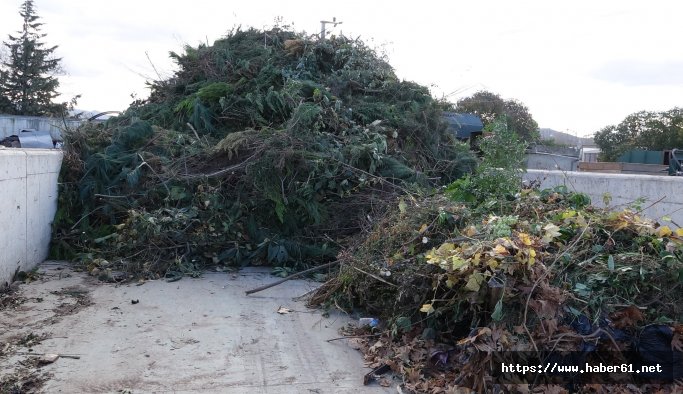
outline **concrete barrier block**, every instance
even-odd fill
[[[57,174],[53,173],[47,173],[45,174],[35,174],[27,176],[27,199],[32,209],[28,210],[26,224],[28,234],[26,246],[27,269],[45,260],[48,254],[51,235],[51,226],[57,207]]]
[[[15,149],[0,149],[0,180],[17,179],[24,178],[26,175],[26,154],[23,150]]]
[[[2,227],[0,231],[0,285],[10,281],[17,270],[27,271],[32,269],[47,257],[51,234],[51,226],[57,207],[57,180],[63,153],[57,150],[13,149],[0,149],[0,223]]]
[[[27,155],[26,170],[26,174],[30,175],[33,174],[40,174],[54,172],[59,172],[63,155],[62,150],[38,149],[25,149]]]
[[[0,286],[9,281],[10,281],[17,268],[26,265],[26,243],[27,237],[26,216],[27,212],[26,195],[26,182],[24,177],[17,179],[10,179],[0,180],[0,223],[2,223],[2,229],[0,232]],[[17,155],[13,157],[17,160]],[[24,160],[19,156],[19,160]]]
[[[666,223],[678,227],[683,227],[683,177],[585,172],[573,172],[534,170],[527,170],[523,179],[539,181],[541,188],[550,188],[561,185],[566,186],[569,190],[583,193],[588,195],[595,206],[605,207],[604,198],[609,193],[609,207],[613,209],[623,209],[635,204],[640,205],[643,215],[654,220],[660,220],[666,216],[671,217],[671,223]]]

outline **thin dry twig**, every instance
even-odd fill
[[[553,261],[547,268],[546,270],[534,283],[528,294],[524,309],[522,324],[524,329],[528,336],[536,352],[538,352],[538,348],[528,328],[527,323],[528,310],[530,301],[533,294],[536,288],[540,283],[544,279],[548,276],[554,266],[564,254],[573,249],[579,242],[582,238],[585,233],[590,227],[591,221],[589,220],[585,227],[584,227],[582,231],[570,245],[565,249],[563,253],[558,253],[557,257]]]
[[[39,356],[44,356],[50,354],[48,353],[42,353],[28,352],[18,351],[12,353],[22,355]],[[56,354],[61,358],[80,359],[81,357],[80,355],[74,354]]]
[[[554,343],[550,351],[553,352],[558,344],[562,339],[566,337],[573,338],[579,338],[585,341],[585,340],[598,338],[602,334],[607,335],[611,341],[616,351],[618,351],[619,347],[614,338],[609,332],[601,328],[597,328],[595,331],[590,334],[584,335],[580,335],[573,333],[569,332],[561,334],[556,338]]]
[[[356,270],[373,278],[388,285],[398,288],[399,286],[390,282],[387,281],[371,273],[365,271],[359,268],[352,265],[350,265],[350,267]]]
[[[197,131],[196,130],[192,125],[191,123],[187,122],[186,124],[193,132],[198,142],[201,142],[201,140],[199,136]]]
[[[212,173],[204,174],[185,174],[179,177],[184,180],[207,177],[208,178],[215,177],[223,174],[227,172],[234,171],[240,169],[244,167],[249,163],[251,159],[255,157],[261,151],[258,151],[253,154],[240,163],[232,166],[227,167]]]
[[[662,196],[661,198],[647,206],[647,207],[641,209],[636,212],[638,214],[639,214],[652,207],[664,200],[667,196],[665,195],[666,196]]]
[[[74,230],[79,223],[87,217],[93,213],[105,207],[104,205],[102,206],[96,207],[96,208],[85,214],[75,223],[72,225],[71,230]]]
[[[325,341],[330,342],[344,339],[355,338],[366,338],[379,336],[382,335],[378,333],[376,334],[354,335],[345,336],[329,339]]]
[[[326,268],[332,267],[341,261],[337,260],[332,262],[315,267],[290,275],[280,280],[267,285],[256,288],[245,292],[247,296],[248,295],[265,290],[272,287],[276,286],[290,280],[307,274],[313,272]]]

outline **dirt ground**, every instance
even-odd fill
[[[35,281],[20,285],[14,292],[0,296],[0,393],[46,392],[83,393],[201,392],[240,393],[379,393],[396,392],[396,388],[363,385],[363,376],[370,371],[364,367],[361,354],[349,347],[345,340],[326,341],[340,336],[337,330],[351,321],[346,316],[334,315],[324,318],[321,311],[308,310],[301,301],[292,300],[316,287],[316,282],[294,280],[250,296],[245,296],[244,291],[275,281],[264,269],[249,269],[234,273],[207,273],[198,279],[186,278],[176,282],[150,281],[140,284],[104,284],[83,273],[75,272],[63,263],[47,262],[40,267]],[[61,354],[55,362],[41,364],[40,354]]]

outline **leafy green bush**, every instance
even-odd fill
[[[516,134],[512,129],[508,129],[505,118],[500,118],[487,126],[482,140],[479,145],[483,155],[482,159],[474,174],[455,181],[449,185],[446,191],[449,196],[457,201],[472,202],[483,202],[491,200],[501,200],[509,196],[513,196],[521,190],[521,175],[524,171],[524,156],[526,145]]]

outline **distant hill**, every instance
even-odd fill
[[[574,135],[567,133],[548,128],[539,128],[541,140],[551,140],[560,145],[577,146],[594,145],[594,142],[592,138],[578,137]]]

